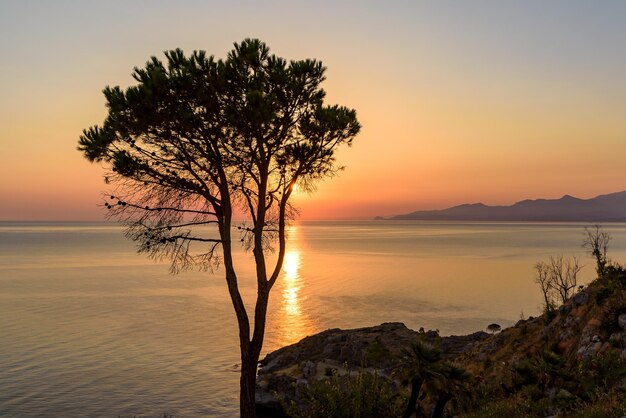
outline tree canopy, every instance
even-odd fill
[[[86,129],[80,139],[79,148],[89,160],[110,162],[112,170],[105,176],[108,182],[122,186],[106,205],[131,227],[129,236],[140,243],[140,251],[171,257],[176,269],[199,265],[204,266],[215,257],[215,245],[209,245],[210,251],[195,253],[189,251],[189,242],[220,244],[221,238],[199,236],[189,227],[229,221],[234,207],[243,211],[252,224],[249,233],[260,227],[267,233],[277,232],[281,220],[289,210],[288,200],[296,183],[309,190],[315,181],[337,171],[334,155],[337,145],[350,142],[360,129],[354,110],[337,106],[323,106],[324,92],[320,85],[324,79],[325,67],[317,60],[287,61],[270,54],[267,46],[260,41],[247,39],[234,47],[225,60],[217,60],[198,50],[187,56],[179,49],[165,52],[166,63],[154,57],[142,68],[135,68],[132,77],[139,83],[124,90],[119,87],[104,88],[109,115],[102,125]]]

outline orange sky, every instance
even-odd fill
[[[304,219],[365,218],[481,201],[487,204],[507,204],[526,198],[556,198],[566,193],[585,198],[626,189],[626,82],[626,4],[621,2],[521,2],[517,4],[441,2],[417,5],[412,2],[346,2],[336,3],[240,2],[218,5],[197,1],[165,2],[7,2],[0,3],[0,140],[0,220],[101,220],[103,212],[95,206],[104,187],[99,166],[89,164],[75,149],[82,128],[101,123],[105,115],[102,88],[107,85],[129,85],[133,66],[142,65],[151,56],[169,48],[201,49],[222,58],[235,42],[251,36],[264,40],[275,53],[288,59],[315,57],[327,66],[327,101],[355,108],[363,128],[352,148],[340,151],[339,160],[347,168],[339,177],[323,182],[313,196],[296,196]]]

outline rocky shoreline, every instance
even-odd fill
[[[415,341],[420,340],[438,346],[446,359],[452,360],[469,351],[479,343],[487,338],[489,334],[481,331],[466,335],[440,336],[437,331],[413,331],[400,322],[392,322],[370,327],[343,330],[336,327],[305,338],[299,342],[270,353],[261,361],[257,386],[256,398],[259,411],[263,416],[281,416],[282,410],[278,397],[288,401],[294,399],[296,385],[307,385],[310,379],[320,379],[332,373],[344,374],[362,368],[376,370],[381,377],[393,380],[392,373],[401,363],[404,350],[409,350]]]

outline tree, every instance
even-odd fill
[[[423,341],[418,340],[413,343],[410,350],[403,350],[403,353],[406,358],[406,362],[401,367],[400,372],[409,377],[411,386],[411,392],[404,412],[402,418],[409,418],[415,413],[417,405],[417,401],[424,383],[432,383],[439,375],[438,364],[441,360],[442,354],[440,350]]]
[[[102,125],[83,130],[78,149],[92,162],[102,162],[108,167],[104,180],[116,187],[105,202],[111,217],[125,224],[127,237],[136,242],[138,251],[156,259],[169,259],[173,273],[190,268],[211,269],[222,263],[230,297],[238,322],[241,358],[240,397],[241,417],[255,417],[255,390],[257,366],[264,339],[269,294],[280,273],[285,253],[287,221],[293,213],[289,200],[296,185],[311,192],[317,181],[334,174],[340,169],[335,160],[335,150],[341,145],[350,144],[360,128],[355,111],[344,107],[323,105],[325,93],[321,86],[326,68],[317,60],[288,61],[271,54],[264,43],[255,39],[246,39],[229,52],[226,59],[217,60],[198,50],[187,56],[179,49],[165,52],[165,64],[153,56],[142,69],[134,68],[133,76],[137,83],[124,91],[119,87],[105,87],[108,114]],[[241,244],[252,251],[256,268],[257,293],[253,318],[248,313],[239,290],[236,264],[232,253],[237,227]],[[266,254],[277,244],[275,260],[266,259]]]
[[[572,294],[577,285],[577,276],[582,268],[577,257],[573,256],[569,259],[564,260],[563,256],[560,255],[555,257],[550,257],[549,268],[551,275],[551,284],[560,298],[561,303],[565,303]]]
[[[537,262],[534,267],[536,272],[535,282],[539,285],[541,290],[544,301],[544,310],[549,313],[555,309],[554,294],[554,289],[552,283],[552,277],[550,273],[549,265],[543,261],[541,262]]]
[[[605,274],[607,265],[609,261],[607,257],[608,246],[611,238],[610,234],[602,230],[600,225],[597,224],[590,227],[585,227],[582,247],[587,250],[590,255],[596,259],[596,270],[599,278],[603,278]]]
[[[401,374],[410,378],[411,392],[402,418],[409,418],[414,415],[423,416],[417,411],[423,407],[417,403],[418,399],[423,401],[427,396],[433,404],[432,418],[440,418],[443,414],[446,404],[455,397],[466,394],[464,383],[471,377],[464,369],[457,365],[443,360],[443,354],[441,350],[421,340],[417,340],[412,345],[410,350],[402,350],[406,360],[398,370]]]
[[[497,332],[501,331],[501,327],[499,324],[493,323],[491,324],[489,324],[486,329],[493,334],[497,333]]]
[[[551,257],[548,262],[539,262],[535,265],[536,275],[535,281],[539,284],[544,298],[545,307],[547,312],[553,311],[556,306],[558,297],[561,303],[565,303],[571,296],[577,285],[577,280],[578,274],[582,268],[577,257],[573,256],[568,259],[564,259],[562,255]]]
[[[440,378],[436,381],[438,388],[436,394],[436,401],[431,418],[440,418],[443,416],[445,407],[450,400],[460,400],[467,402],[469,392],[465,384],[472,376],[463,368],[456,364],[448,362],[444,362],[440,368]]]

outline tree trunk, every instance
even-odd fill
[[[256,405],[255,401],[256,377],[258,358],[248,357],[248,353],[242,353],[242,358],[240,382],[240,416],[243,418],[256,418]]]
[[[439,418],[443,417],[444,409],[448,401],[452,398],[451,394],[445,392],[441,394],[440,394],[437,400],[432,416],[432,418]]]
[[[414,412],[416,408],[417,399],[423,382],[422,378],[414,377],[411,381],[411,394],[405,411],[402,418],[410,418]]]

